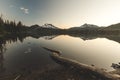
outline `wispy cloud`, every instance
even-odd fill
[[[25,14],[29,14],[29,9],[22,7],[20,7],[20,11],[21,9]]]
[[[15,8],[20,10],[23,11],[24,14],[29,14],[29,9],[28,9],[24,7],[18,7],[14,5],[9,5],[10,8]]]

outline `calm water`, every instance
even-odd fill
[[[55,36],[49,37],[49,36],[36,39],[37,38],[27,37],[21,42],[20,40],[12,41],[8,41],[3,45],[2,46],[0,60],[0,70],[3,72],[15,72],[27,69],[34,69],[43,68],[50,65],[55,66],[57,65],[49,56],[50,53],[42,48],[43,47],[47,47],[53,49],[62,51],[62,55],[65,57],[73,59],[85,64],[91,65],[92,64],[101,68],[106,68],[104,69],[112,70],[112,68],[110,67],[112,63],[118,63],[120,60],[120,44],[117,42],[110,40],[106,38],[98,38],[90,40],[83,40],[82,38],[78,37],[73,37],[65,35],[60,35],[62,36]]]

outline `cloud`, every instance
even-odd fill
[[[20,7],[20,11],[21,9],[25,14],[29,14],[29,9],[22,7]]]

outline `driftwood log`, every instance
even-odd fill
[[[61,52],[59,51],[54,50],[44,47],[42,47],[46,50],[52,52],[50,55],[50,56],[55,62],[64,66],[70,68],[76,69],[78,71],[82,71],[89,74],[96,76],[94,77],[99,77],[100,80],[120,80],[120,76],[115,74],[110,73],[100,68],[98,68],[94,66],[83,64],[77,61],[67,58],[61,56]]]

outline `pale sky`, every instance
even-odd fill
[[[46,23],[50,23],[58,27],[62,28],[66,28],[83,25],[84,23],[93,24],[100,26],[107,26],[112,24],[119,23],[120,21],[120,0],[0,0],[0,13],[3,14],[6,19],[12,20],[21,21],[26,25],[32,25],[37,24],[42,25]]]

